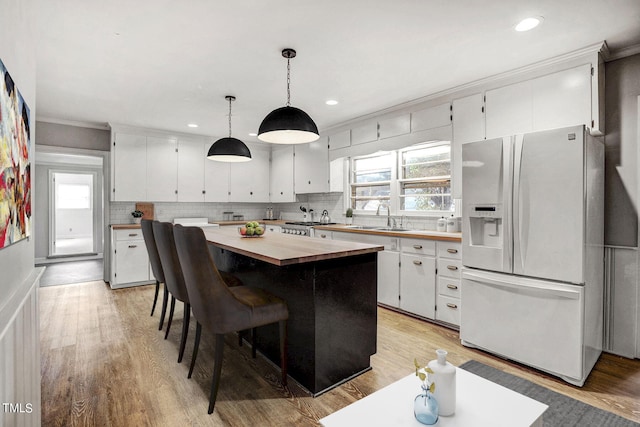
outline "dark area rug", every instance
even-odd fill
[[[463,364],[460,367],[481,377],[548,405],[548,409],[543,416],[544,426],[553,427],[587,426],[636,427],[640,424],[631,421],[614,414],[586,404],[538,385],[526,380],[472,360]]]
[[[97,259],[97,260],[75,261],[55,263],[53,264],[45,264],[46,269],[40,280],[40,287],[80,283],[99,280],[103,280],[103,259]]]

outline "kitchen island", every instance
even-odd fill
[[[383,246],[342,241],[323,241],[306,237],[273,233],[257,238],[242,238],[235,228],[207,229],[205,233],[213,257],[219,269],[233,273],[247,285],[262,288],[287,301],[290,315],[288,323],[288,372],[291,377],[316,396],[370,369],[370,358],[376,351],[377,313],[377,252],[383,250]],[[277,324],[258,328],[257,349],[279,366],[279,338]]]

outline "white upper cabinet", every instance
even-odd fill
[[[343,192],[345,188],[345,177],[348,176],[348,160],[345,158],[338,158],[330,162],[330,179],[329,192]]]
[[[116,133],[113,148],[112,146],[113,164],[112,172],[113,174],[113,186],[111,196],[111,201],[139,201],[146,200],[147,155],[147,151],[146,137],[121,133]]]
[[[396,136],[403,135],[410,133],[411,129],[411,114],[405,114],[396,117],[380,120],[378,124],[378,135],[379,139],[382,139]]]
[[[491,90],[486,92],[486,138],[490,139],[504,136],[531,132],[533,128],[532,105],[532,81],[527,81]]]
[[[451,103],[447,103],[413,112],[411,115],[411,132],[417,132],[443,126],[449,125],[451,122]]]
[[[453,139],[456,144],[462,144],[476,141],[484,139],[485,135],[485,125],[484,104],[482,92],[466,97],[452,100]]]
[[[294,149],[292,145],[272,146],[271,159],[271,163],[270,202],[295,202],[294,183]]]
[[[202,202],[205,200],[204,183],[204,170],[206,157],[203,154],[203,142],[199,141],[194,141],[178,140],[178,166],[177,187],[178,191],[177,198],[178,202]]]
[[[600,83],[597,77],[592,76],[592,64],[586,64],[530,80],[492,90],[486,92],[486,139],[581,124],[598,131],[600,112],[599,107],[594,108],[594,103],[599,101],[592,92],[598,92]]]
[[[227,202],[229,199],[230,183],[230,163],[215,161],[206,158],[211,143],[206,143],[200,148],[204,148],[201,154],[204,161],[204,202]],[[251,161],[246,163],[252,163]]]
[[[166,201],[177,201],[177,172],[178,166],[177,143],[176,139],[168,138],[147,137],[147,200],[159,202]]]
[[[325,193],[329,191],[329,164],[328,137],[321,137],[320,139],[308,144],[300,144],[295,146],[294,150],[295,154],[294,169],[294,186],[296,194],[317,193]]]
[[[248,162],[231,163],[230,167],[229,198],[229,202],[269,202],[270,172],[270,161],[269,163],[270,152],[265,150],[249,147],[251,151],[252,160]]]
[[[329,150],[333,150],[341,148],[349,147],[351,143],[351,130],[346,130],[329,136]]]
[[[585,65],[549,75],[532,80],[532,109],[533,121],[532,125],[534,130],[545,130],[581,124],[591,127],[591,64]]]
[[[374,121],[365,124],[351,129],[351,145],[356,145],[376,141],[378,138],[378,124]]]

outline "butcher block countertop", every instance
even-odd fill
[[[205,234],[208,241],[218,247],[279,266],[291,265],[346,257],[376,252],[384,250],[384,246],[352,242],[316,239],[309,238],[309,237],[267,232],[261,237],[241,237],[236,227],[226,227],[217,229],[206,229]]]
[[[349,228],[350,226],[341,224],[332,225],[314,226],[314,229],[319,230],[346,232],[364,234],[372,234],[386,236],[410,238],[418,238],[436,240],[446,241],[461,242],[462,238],[462,234],[459,232],[443,232],[424,230],[389,231],[383,230],[367,229]]]
[[[139,224],[111,224],[111,228],[114,230],[118,230],[137,229],[141,229],[141,225]]]

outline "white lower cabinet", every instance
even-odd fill
[[[438,241],[437,246],[438,250],[437,254],[438,258],[437,269],[437,285],[436,308],[435,319],[444,322],[457,326],[460,326],[461,298],[460,300],[461,286],[461,244],[457,242],[450,242]]]
[[[378,302],[390,306],[400,308],[400,276],[399,272],[400,258],[400,253],[396,251],[385,251],[378,252],[377,274]]]
[[[149,264],[149,259],[141,229],[124,229],[122,230],[112,230],[111,277],[111,281],[110,285],[112,289],[134,286],[150,282],[154,280],[150,273]]]
[[[432,319],[435,317],[435,258],[431,256],[427,256],[414,254],[407,254],[403,252],[400,257],[400,308],[408,312]]]

